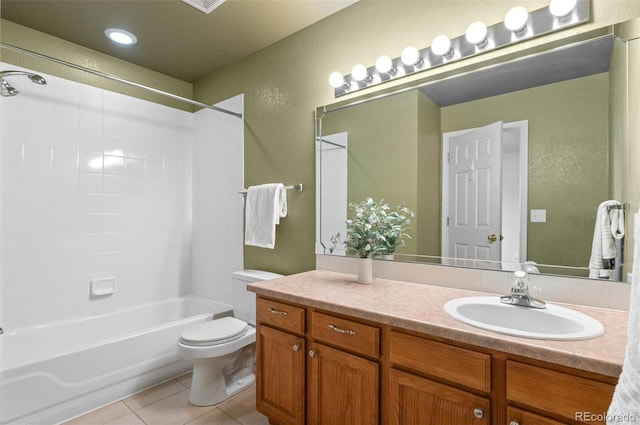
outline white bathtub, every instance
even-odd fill
[[[12,331],[5,329],[5,335],[0,335],[0,424],[39,425],[50,425],[64,421],[189,371],[190,366],[177,355],[177,341],[182,330],[191,324],[230,314],[231,306],[195,296],[186,296],[119,310],[114,313]]]

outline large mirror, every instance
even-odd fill
[[[369,197],[408,206],[416,213],[409,231],[411,238],[394,256],[395,261],[415,261],[506,270],[518,269],[527,261],[543,273],[588,277],[597,211],[602,202],[615,199],[625,211],[627,183],[623,179],[625,162],[619,145],[624,144],[621,120],[626,109],[626,60],[624,42],[608,34],[599,34],[593,38],[569,41],[565,45],[477,69],[469,72],[371,97],[319,107],[317,111],[316,149],[318,182],[317,253],[329,255],[332,233],[343,232],[350,202],[359,202]],[[499,212],[496,217],[498,228],[486,233],[488,245],[498,246],[497,254],[466,262],[451,235],[456,232],[452,223],[473,211],[481,215],[497,208]],[[486,131],[498,138],[491,149],[499,151],[496,173],[500,176],[496,186],[485,181],[478,161],[457,162],[486,137]],[[617,244],[616,268],[607,279],[625,280],[624,246],[629,238],[622,238]],[[469,203],[464,196],[473,191],[472,197],[486,199]],[[338,248],[333,254],[344,255]]]

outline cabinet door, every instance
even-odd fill
[[[308,425],[378,425],[379,365],[375,362],[320,344],[314,344],[309,353],[309,373],[308,390],[309,394]]]
[[[389,379],[389,409],[389,421],[391,425],[443,425],[490,425],[489,399],[414,375],[393,369],[391,369]]]
[[[304,425],[305,345],[304,339],[266,326],[258,326],[257,332],[256,365],[257,370],[256,377],[257,382],[256,393],[256,409],[281,425]]]

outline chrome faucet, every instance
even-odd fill
[[[546,303],[531,296],[529,292],[529,285],[526,271],[515,271],[513,276],[515,281],[511,289],[511,294],[499,297],[502,303],[527,307],[543,309],[546,308]]]

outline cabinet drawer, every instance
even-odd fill
[[[611,402],[615,386],[613,385],[578,376],[512,361],[507,361],[507,398],[511,401],[519,403],[573,420],[589,412],[606,412]],[[593,419],[592,423],[604,423]]]
[[[287,304],[262,298],[257,298],[256,303],[256,315],[258,323],[267,324],[285,330],[300,334],[304,334],[305,330],[305,309]]]
[[[390,337],[390,359],[393,366],[401,366],[471,388],[487,392],[491,391],[491,355],[477,352],[426,339],[392,331]]]
[[[367,356],[376,358],[379,356],[380,334],[380,330],[375,327],[317,312],[313,312],[312,317],[311,332],[314,339]]]
[[[568,422],[561,422],[540,416],[536,414],[512,407],[508,407],[507,412],[507,423],[511,424],[515,422],[519,425],[568,425]]]

